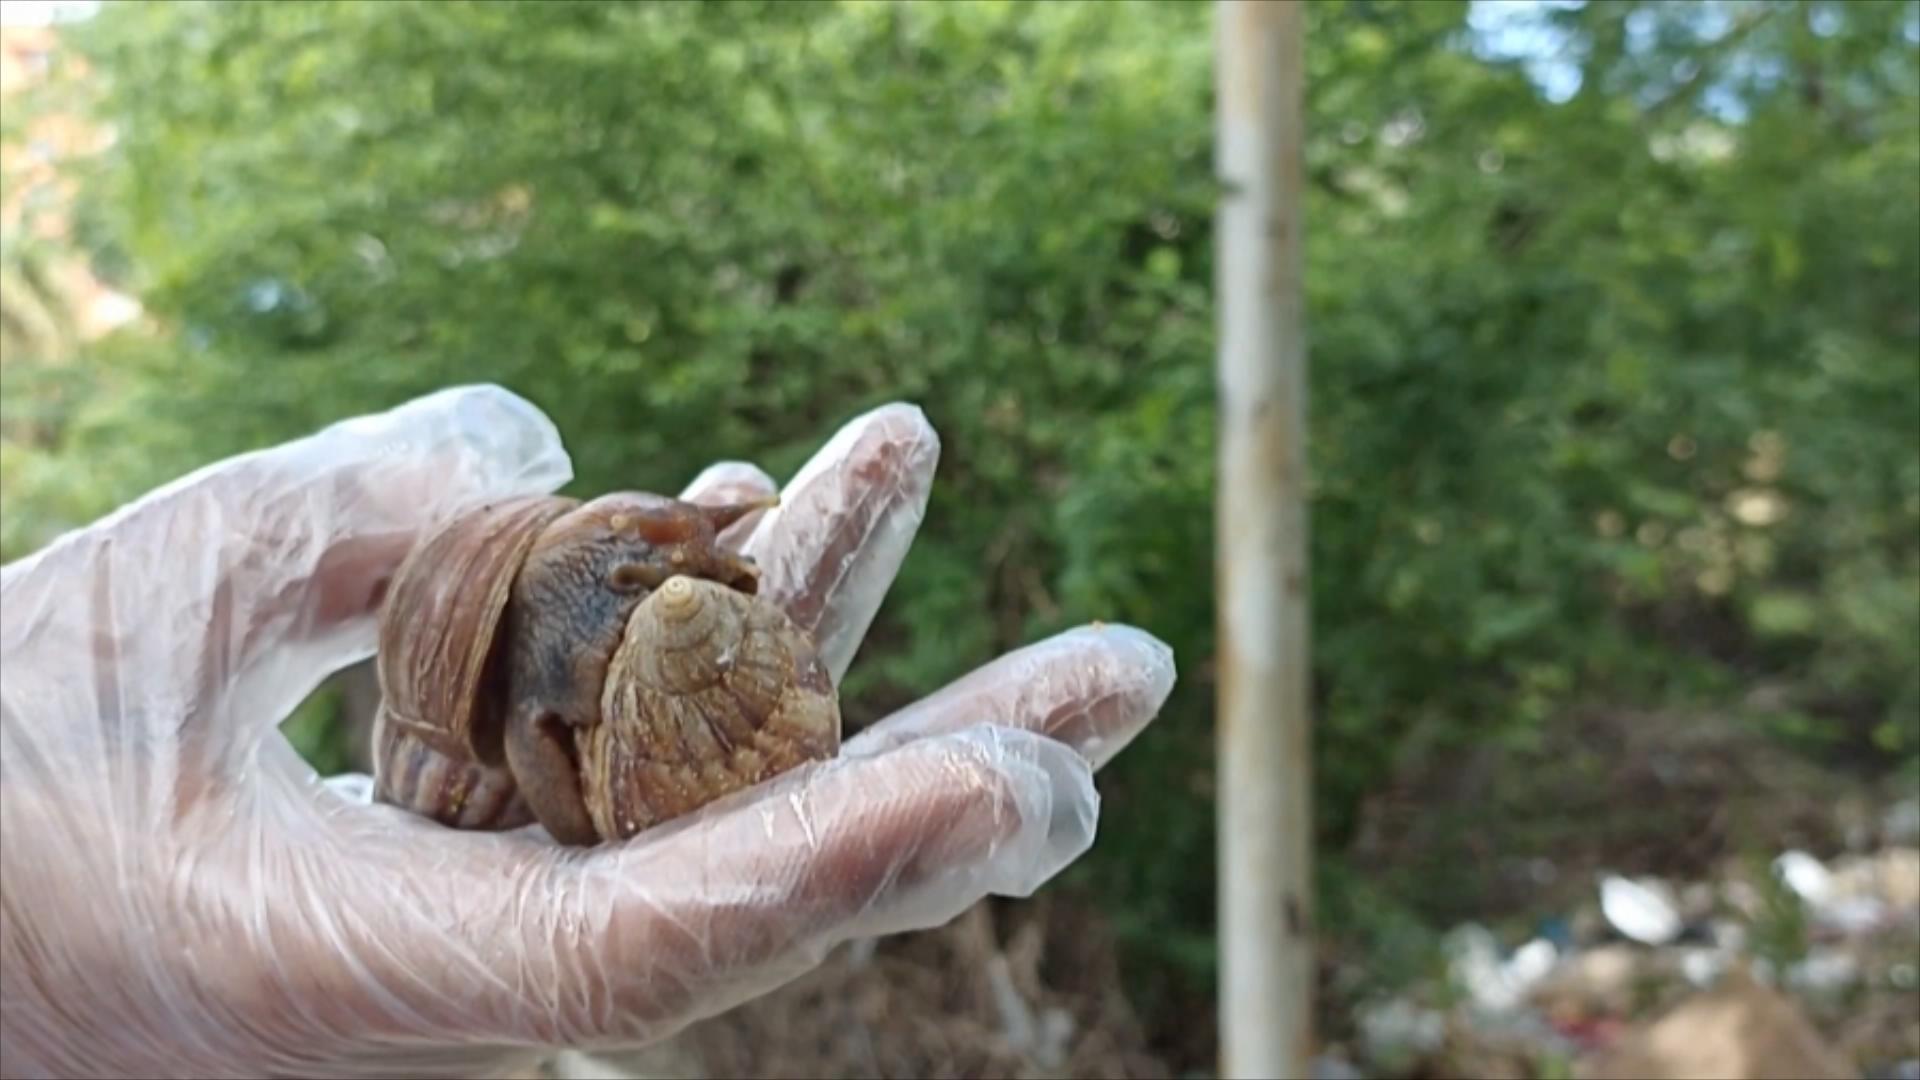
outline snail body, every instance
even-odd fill
[[[585,502],[552,496],[502,502],[451,520],[423,540],[402,564],[382,606],[377,668],[382,698],[375,728],[375,797],[458,829],[514,829],[536,821],[562,844],[587,845],[626,837],[839,749],[840,721],[836,692],[810,637],[774,605],[758,596],[758,573],[751,561],[720,546],[717,535],[766,501],[702,506],[647,493],[616,493]]]

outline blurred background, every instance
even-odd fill
[[[1035,637],[1095,618],[1139,624],[1176,648],[1181,681],[1160,722],[1103,776],[1106,807],[1097,849],[1033,901],[985,904],[949,927],[839,954],[798,985],[705,1023],[602,1076],[1206,1076],[1217,1068],[1214,1018],[1212,10],[1205,2],[286,3],[7,4],[0,556],[11,560],[186,469],[454,383],[498,381],[538,403],[566,434],[583,492],[677,488],[713,459],[750,458],[783,479],[846,418],[891,399],[925,406],[945,445],[927,524],[845,687],[856,727]],[[1481,3],[1326,0],[1309,8],[1308,275],[1321,1075],[1335,1076],[1920,1075],[1920,2]],[[285,729],[321,771],[362,767],[372,680],[358,668],[323,689]],[[1673,1066],[1659,1046],[1720,1047],[1748,1062]]]

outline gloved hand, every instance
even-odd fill
[[[461,388],[200,471],[0,571],[0,898],[0,1068],[9,1076],[471,1076],[523,1067],[548,1049],[638,1046],[783,984],[846,940],[939,925],[987,895],[1027,895],[1091,845],[1099,802],[1090,776],[1157,713],[1175,678],[1169,650],[1140,632],[1117,627],[1080,629],[1003,657],[849,741],[842,756],[620,845],[561,850],[534,828],[506,835],[456,832],[367,801],[365,778],[320,779],[296,755],[277,726],[328,674],[372,654],[377,595],[413,541],[434,522],[483,500],[558,489],[572,472],[555,428],[528,403],[496,388]],[[738,532],[764,569],[764,590],[819,636],[835,677],[846,670],[921,520],[938,452],[937,438],[917,409],[893,405],[854,420],[784,489],[780,506]],[[773,488],[756,468],[728,463],[694,480],[689,498]]]

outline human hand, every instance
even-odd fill
[[[1099,807],[1091,776],[1157,713],[1175,679],[1170,651],[1139,631],[1116,627],[1078,629],[1003,657],[849,740],[840,758],[801,769],[622,844],[566,850],[533,829],[501,834],[452,831],[366,799],[365,777],[319,779],[278,732],[279,723],[330,674],[372,653],[379,592],[415,539],[439,520],[489,499],[554,491],[572,476],[556,430],[530,404],[496,387],[454,389],[195,473],[0,572],[0,1067],[6,1076],[473,1076],[521,1067],[553,1048],[610,1049],[648,1043],[798,977],[841,941],[940,925],[987,895],[1026,896],[1090,846]],[[917,409],[892,405],[849,422],[784,489],[780,506],[732,534],[763,566],[763,590],[817,635],[836,679],[847,669],[920,523],[938,454],[938,440]],[[695,501],[773,490],[759,469],[729,463],[705,471],[684,494]]]

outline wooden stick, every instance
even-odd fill
[[[1306,338],[1303,319],[1304,85],[1304,6],[1275,0],[1220,0],[1216,8],[1217,166],[1224,189],[1217,216],[1216,265],[1219,394],[1217,520],[1219,833],[1222,1072],[1227,1077],[1306,1077],[1312,1052],[1314,993],[1308,575]]]

